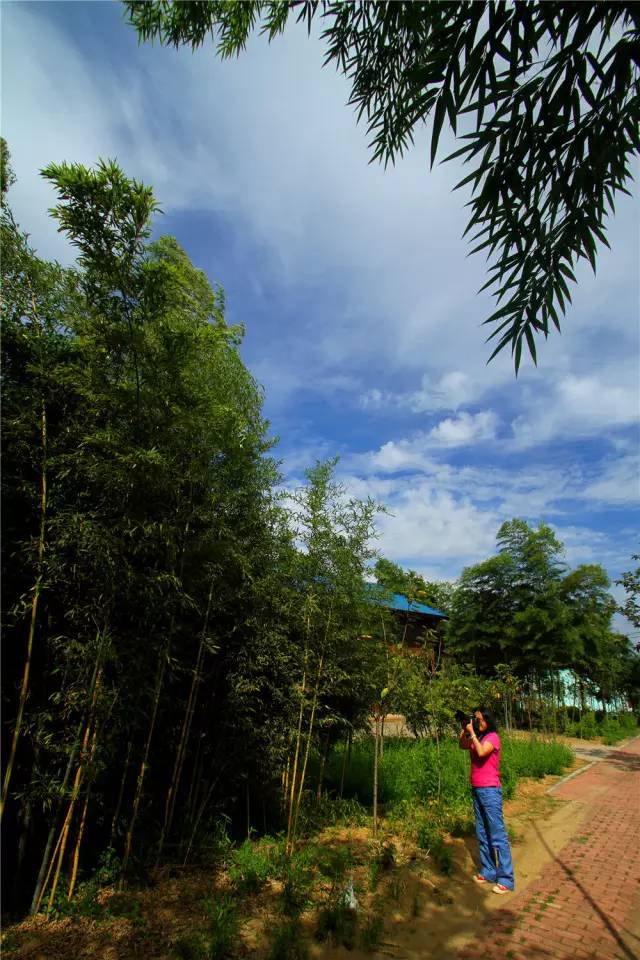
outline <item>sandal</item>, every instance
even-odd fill
[[[489,881],[483,876],[479,874],[473,875],[473,879],[476,883],[481,884],[488,883]]]
[[[499,894],[506,894],[512,892],[509,888],[500,883],[496,883],[492,888],[492,892]]]

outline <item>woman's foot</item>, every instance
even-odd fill
[[[483,875],[477,874],[473,876],[474,881],[479,884],[484,884],[490,882]]]
[[[509,888],[500,883],[496,883],[492,888],[492,892],[500,895],[505,894],[512,892]]]

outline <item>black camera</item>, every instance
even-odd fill
[[[472,723],[474,731],[477,737],[480,733],[479,720],[472,713],[471,715],[460,710],[455,710],[455,719],[460,723],[461,727],[466,728],[467,724]]]

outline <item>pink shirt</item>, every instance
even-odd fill
[[[471,787],[500,787],[499,761],[501,744],[498,732],[489,732],[482,738],[481,743],[491,742],[495,747],[487,757],[479,757],[473,742],[470,747],[471,769]]]

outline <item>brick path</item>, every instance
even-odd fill
[[[575,836],[544,869],[539,877],[520,894],[506,896],[479,931],[477,939],[459,952],[459,960],[640,960],[640,739],[636,739],[554,790],[555,796],[588,804],[586,816]],[[540,825],[540,837],[544,843],[544,825]]]

